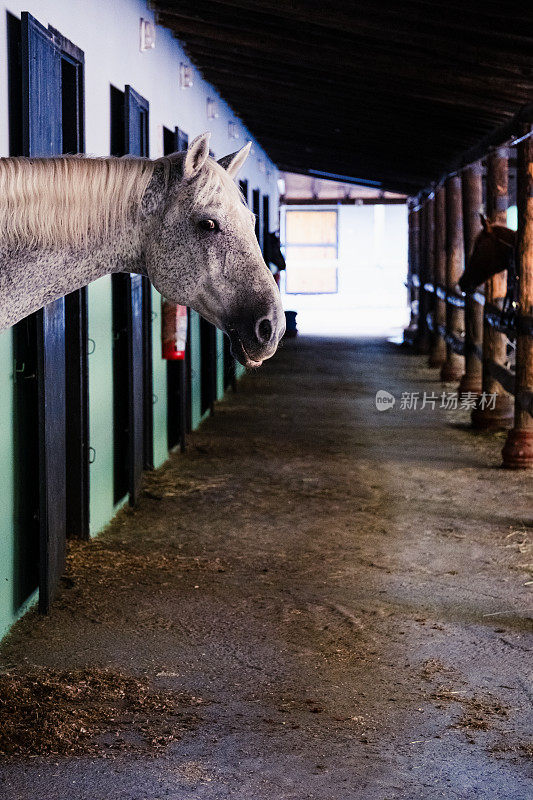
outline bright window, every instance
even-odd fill
[[[287,264],[286,277],[286,293],[299,294],[337,293],[337,266],[336,262],[338,253],[337,210],[286,210],[286,247],[285,251]]]

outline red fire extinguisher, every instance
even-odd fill
[[[183,360],[185,357],[185,352],[187,337],[187,310],[186,306],[178,305],[163,299],[162,304],[162,358],[168,360]]]

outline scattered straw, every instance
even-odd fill
[[[147,679],[139,679],[117,671],[98,669],[83,669],[68,671],[41,668],[26,672],[11,671],[0,675],[0,755],[11,757],[33,757],[45,755],[95,755],[111,757],[124,750],[157,753],[165,749],[170,743],[179,739],[185,729],[195,723],[194,715],[183,713],[184,708],[198,705],[201,701],[197,698],[171,692],[150,691]]]

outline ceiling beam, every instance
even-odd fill
[[[153,0],[159,19],[177,35],[205,78],[215,86],[278,164],[302,172],[312,168],[373,179],[411,191],[427,186],[494,129],[507,122],[533,93],[532,6],[522,5],[511,15],[502,0],[486,0],[478,11],[462,0],[380,0],[379,4],[335,0]]]
[[[246,81],[257,81],[257,86],[266,87],[271,86],[274,93],[272,100],[276,100],[278,94],[283,94],[286,90],[294,93],[296,97],[303,95],[312,103],[327,107],[335,99],[356,103],[363,99],[373,100],[375,106],[378,96],[382,106],[392,104],[405,107],[407,103],[418,102],[425,105],[432,105],[432,116],[438,117],[439,108],[452,107],[456,118],[463,113],[471,121],[481,112],[486,112],[489,118],[497,120],[499,116],[494,113],[495,105],[503,102],[512,107],[516,105],[516,91],[513,99],[510,95],[503,98],[491,92],[484,96],[473,93],[466,95],[457,90],[443,89],[429,93],[421,81],[416,84],[412,82],[406,87],[403,81],[393,77],[387,81],[387,86],[377,93],[380,84],[373,79],[364,82],[338,83],[333,80],[323,80],[317,77],[313,82],[313,94],[305,86],[305,76],[302,81],[292,73],[285,73],[273,70],[271,75],[267,70],[260,77],[244,68],[236,74],[234,65],[222,68],[210,63],[203,70],[205,76],[218,87],[242,87]],[[530,93],[524,92],[522,98],[524,103],[529,99]],[[397,91],[400,86],[403,90],[401,94]]]
[[[264,14],[262,19],[252,19],[248,14],[234,20],[222,16],[214,25],[212,14],[204,10],[196,1],[190,5],[180,2],[180,6],[170,8],[164,3],[158,3],[157,7],[161,8],[161,18],[179,34],[195,33],[205,38],[252,47],[260,41],[276,45],[280,49],[287,45],[309,47],[326,45],[336,49],[337,58],[344,48],[359,47],[373,49],[386,47],[398,59],[403,57],[414,58],[423,55],[429,62],[439,57],[456,65],[472,63],[494,68],[499,67],[494,62],[494,53],[501,51],[510,55],[514,65],[531,67],[531,55],[525,38],[523,48],[513,44],[506,49],[489,42],[480,35],[461,46],[461,39],[456,35],[432,34],[421,24],[403,30],[398,25],[384,29],[383,19],[371,23],[365,20],[360,9],[357,15],[340,12],[335,18],[336,22],[343,19],[346,23],[335,28],[335,35],[328,36],[324,29],[311,26],[303,28],[299,25],[287,30],[277,15],[272,17],[272,24]],[[328,17],[316,9],[321,19]]]
[[[189,37],[188,44],[193,49],[195,58],[203,64],[203,69],[207,67],[225,67],[235,75],[235,61],[239,62],[239,74],[252,73],[254,79],[259,80],[266,74],[278,74],[287,76],[290,70],[290,77],[294,79],[319,81],[326,84],[352,86],[360,72],[376,82],[386,82],[390,79],[391,65],[390,57],[384,59],[375,54],[371,60],[364,56],[358,57],[353,54],[335,70],[332,64],[317,63],[310,58],[303,64],[300,59],[287,59],[283,52],[274,61],[257,53],[244,53],[235,48],[219,48],[207,47],[193,37]],[[455,73],[449,70],[440,70],[434,74],[424,75],[416,64],[401,62],[394,65],[394,75],[396,79],[402,78],[407,82],[435,88],[436,97],[441,87],[448,89],[454,87],[470,97],[479,97],[480,81],[486,82],[486,69],[472,70],[467,75]],[[493,97],[516,104],[516,94],[521,91],[527,99],[531,94],[531,80],[523,79],[510,81],[508,76],[504,78],[492,75],[487,89]]]
[[[397,45],[403,45],[411,49],[419,45],[424,50],[429,47],[456,48],[461,43],[470,44],[478,52],[500,50],[506,50],[514,56],[518,53],[529,57],[530,40],[521,25],[513,25],[513,15],[509,14],[505,24],[500,24],[497,29],[478,15],[468,23],[458,18],[456,14],[438,14],[432,18],[432,3],[427,3],[422,17],[420,12],[410,10],[405,4],[388,7],[382,2],[376,8],[372,4],[358,5],[356,12],[347,12],[345,3],[327,3],[310,0],[293,0],[289,3],[280,3],[275,0],[267,0],[256,3],[249,0],[211,0],[207,2],[200,0],[192,0],[188,3],[181,0],[177,4],[161,2],[155,4],[168,8],[169,13],[178,15],[186,12],[207,23],[213,19],[214,8],[222,8],[223,13],[218,14],[218,20],[232,19],[246,28],[247,22],[268,24],[271,20],[281,26],[291,20],[312,29],[317,29],[322,36],[325,30],[332,30],[343,36],[350,34],[371,39],[386,39]],[[232,15],[229,9],[237,9],[249,13]]]

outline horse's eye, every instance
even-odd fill
[[[198,224],[200,228],[205,231],[212,232],[219,230],[219,226],[214,220],[210,219],[199,220]]]

